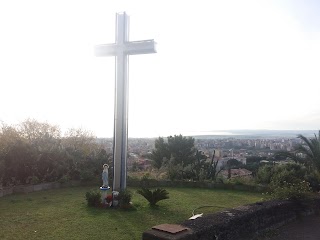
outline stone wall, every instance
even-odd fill
[[[80,186],[82,182],[78,181],[71,181],[69,182],[63,183],[55,182],[49,183],[45,183],[33,185],[21,185],[17,186],[0,188],[0,197],[17,193],[29,193],[33,192],[60,188],[67,187]]]
[[[143,233],[142,240],[183,240],[232,240],[251,239],[257,237],[258,234],[266,230],[275,228],[297,219],[302,215],[308,215],[320,212],[320,199],[313,199],[315,200],[305,201],[304,204],[288,201],[275,200],[246,205],[213,214],[208,214],[193,220],[187,220],[178,225],[162,225],[156,226],[149,230]]]
[[[144,180],[136,180],[130,179],[127,181],[127,185],[133,187],[151,187],[149,188],[156,187],[181,187],[200,188],[219,189],[232,190],[236,190],[254,192],[265,192],[269,190],[266,186],[252,185],[229,184],[218,183],[206,182],[179,181],[161,180],[150,179]]]
[[[231,190],[236,190],[256,192],[264,192],[268,190],[266,187],[260,186],[245,185],[229,184],[220,184],[208,182],[197,182],[177,181],[163,180],[159,181],[154,179],[142,180],[137,180],[129,179],[126,184],[131,187],[179,187],[202,188],[222,189]],[[99,183],[97,182],[84,183],[79,181],[71,181],[64,183],[55,182],[49,183],[45,183],[33,185],[21,185],[17,186],[0,188],[0,197],[17,193],[27,193],[44,190],[60,188],[64,187],[81,186],[99,185]]]

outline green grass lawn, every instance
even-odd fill
[[[31,193],[7,196],[0,198],[0,239],[116,239],[141,239],[142,232],[156,225],[164,223],[178,223],[187,219],[192,216],[192,210],[203,205],[212,205],[229,208],[261,200],[261,194],[237,191],[181,188],[165,188],[168,190],[170,199],[159,201],[159,208],[150,208],[147,201],[140,194],[135,193],[136,189],[129,188],[133,194],[133,202],[136,209],[132,210],[108,209],[96,209],[87,207],[85,197],[85,193],[94,188],[84,187],[75,187]],[[211,213],[222,210],[221,208],[213,207],[198,209],[196,213]]]

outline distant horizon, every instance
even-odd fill
[[[232,137],[241,136],[254,136],[258,135],[265,136],[281,136],[281,134],[287,134],[284,136],[294,136],[298,134],[309,136],[315,134],[313,133],[318,133],[319,130],[309,129],[298,130],[294,129],[231,129],[229,130],[223,130],[201,131],[177,131],[176,133],[172,132],[167,134],[153,135],[146,136],[144,135],[140,135],[136,136],[128,134],[128,138],[152,138],[165,137],[177,135],[196,137],[201,137],[201,136],[205,137],[213,136],[217,137],[218,136],[228,137],[228,136]],[[114,138],[111,136],[101,137],[93,133],[97,138]],[[90,132],[90,129],[84,129],[86,130]]]
[[[255,129],[245,128],[226,129],[206,130],[178,131],[180,130],[174,131],[175,130],[169,131],[165,131],[161,134],[156,135],[148,134],[130,134],[130,126],[129,131],[128,138],[152,138],[165,137],[177,135],[190,136],[224,136],[222,137],[231,136],[246,136],[260,135],[264,136],[267,135],[271,136],[273,134],[289,134],[290,136],[299,134],[308,135],[318,133],[319,129],[267,129],[259,128]],[[81,129],[90,132],[94,136],[98,138],[113,138],[113,135],[105,135],[100,133],[103,131],[99,131],[100,134],[97,133],[90,128],[86,128],[82,126],[78,127],[77,126],[68,128],[64,128],[64,127],[58,124],[47,121],[40,121],[36,119],[32,118],[28,118],[18,123],[10,124],[5,122],[0,119],[0,123],[3,123],[12,126],[17,126],[23,122],[27,120],[32,120],[36,121],[40,123],[47,123],[51,125],[57,126],[61,130],[61,134],[64,135],[68,130],[73,129]]]
[[[275,136],[280,137],[284,134],[284,137],[293,136],[300,134],[308,136],[315,134],[317,134],[319,130],[309,129],[300,130],[292,129],[231,129],[229,130],[224,130],[202,131],[192,131],[174,134],[164,135],[160,136],[146,137],[139,137],[129,136],[129,138],[151,138],[166,137],[170,136],[179,135],[195,137],[205,137],[216,136],[214,137],[221,136],[226,137],[231,136],[229,137],[246,136]],[[113,138],[111,137],[105,137],[108,138]]]

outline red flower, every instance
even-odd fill
[[[110,203],[112,200],[112,195],[107,195],[106,200],[107,203]]]

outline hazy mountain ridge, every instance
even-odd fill
[[[219,130],[209,131],[195,132],[181,133],[184,136],[189,136],[193,137],[197,139],[210,139],[229,138],[248,139],[271,138],[296,138],[299,133],[309,138],[314,137],[314,134],[317,134],[319,130],[263,130],[265,129],[257,130],[240,130],[234,129],[236,130]],[[160,136],[154,136],[155,137],[128,137],[132,140],[146,139],[150,140],[154,140]],[[97,138],[101,141],[112,141],[113,137],[101,138]],[[170,135],[179,135],[180,133],[178,132],[175,134]],[[162,137],[168,137],[166,136],[161,136]]]
[[[293,138],[297,137],[298,134],[301,134],[307,137],[312,137],[319,131],[317,130],[265,130],[261,129],[263,130],[230,130],[216,131],[212,131],[204,132],[205,134],[201,135],[203,134],[191,135],[196,138]],[[222,134],[218,134],[219,132],[223,133],[228,131],[228,135]],[[214,134],[210,134],[210,132],[216,133]]]

